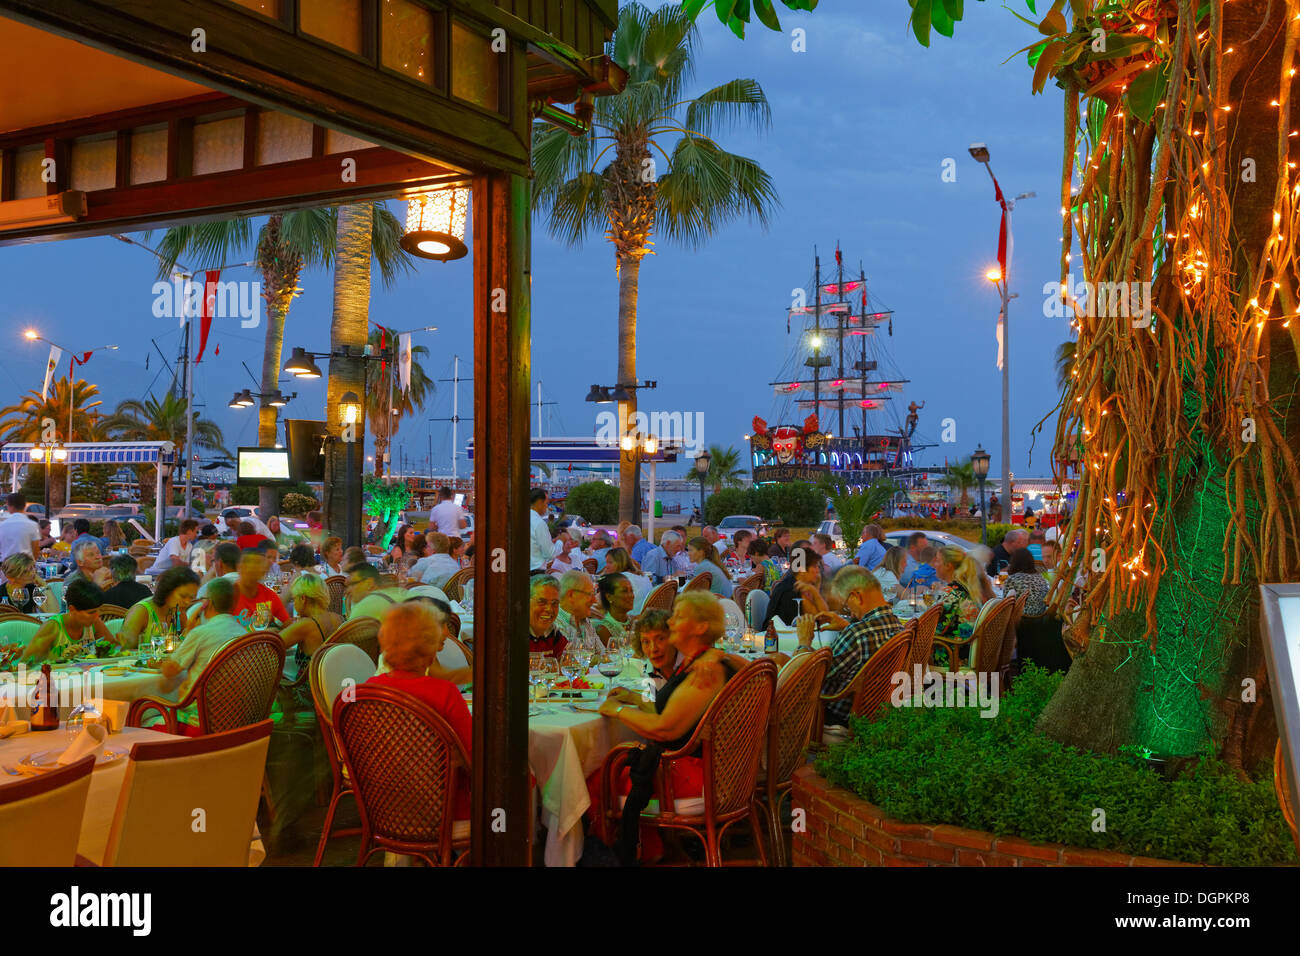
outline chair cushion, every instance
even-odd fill
[[[674,813],[685,816],[703,816],[705,809],[705,802],[703,796],[683,798],[674,799]],[[659,811],[659,804],[657,800],[651,800],[647,807],[646,812],[656,815]],[[619,803],[620,810],[626,804],[627,796],[619,796]]]

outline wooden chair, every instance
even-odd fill
[[[971,655],[970,669],[977,673],[996,671],[1001,654],[1002,641],[1008,620],[1014,610],[1015,597],[1007,597],[997,600],[989,610],[981,615],[972,634],[966,638],[935,635],[935,643],[945,648],[948,655],[948,669],[953,672],[961,671],[960,651],[969,647]]]
[[[102,604],[98,610],[100,619],[106,621],[110,620],[123,619],[127,616],[130,610],[120,606],[109,604]]]
[[[923,672],[931,667],[936,630],[943,611],[943,606],[937,602],[915,619],[916,625],[913,635],[912,646],[907,665],[909,673],[913,672],[916,664],[922,665]]]
[[[1280,736],[1274,751],[1274,787],[1279,806],[1293,837],[1298,852],[1300,852],[1300,832],[1297,828],[1296,803],[1296,796],[1291,792]]]
[[[786,865],[785,843],[780,825],[780,805],[792,788],[793,774],[804,758],[816,721],[822,687],[832,656],[830,649],[824,647],[814,652],[795,656],[779,673],[774,704],[768,734],[765,770],[757,786],[757,795],[764,803],[774,859],[778,866]]]
[[[677,582],[673,580],[668,580],[653,589],[646,597],[642,607],[642,612],[652,609],[658,609],[670,611],[677,592]]]
[[[359,617],[343,624],[328,637],[322,646],[341,644],[353,644],[364,651],[377,666],[380,653],[378,634],[381,621],[368,617]]]
[[[689,581],[683,590],[683,593],[687,591],[710,591],[712,583],[712,572],[704,571]]]
[[[330,598],[329,609],[335,613],[342,614],[343,610],[345,593],[347,585],[347,577],[343,575],[331,575],[324,580],[328,589]]]
[[[144,555],[136,557],[137,567],[137,574],[146,574],[153,565],[155,560],[153,556],[149,555]]]
[[[681,749],[662,753],[658,769],[657,808],[647,807],[640,819],[663,829],[686,830],[704,842],[707,867],[722,866],[721,839],[731,825],[746,818],[750,821],[762,865],[769,863],[763,833],[765,827],[756,792],[760,758],[765,742],[776,685],[776,665],[765,658],[749,664],[729,681],[705,712],[690,739]],[[632,753],[644,745],[622,744],[612,750],[601,769],[601,819],[610,834],[621,815],[621,801],[614,795],[615,784]],[[704,789],[702,809],[698,800],[678,800],[672,791],[670,765],[674,759],[699,755],[703,762]]]
[[[472,567],[459,569],[448,579],[443,588],[449,599],[458,602],[463,599],[465,584],[474,579],[474,571]]]
[[[748,626],[748,618],[746,610],[748,599],[751,589],[747,588],[742,584],[737,584],[733,589],[731,599],[742,611],[742,615],[745,619],[746,626]]]
[[[333,836],[358,835],[359,829],[330,832],[338,805],[344,796],[352,794],[352,782],[341,756],[333,723],[333,706],[344,687],[360,685],[375,674],[374,664],[360,648],[347,644],[321,646],[312,658],[308,669],[311,694],[331,772],[332,789],[313,866],[320,866],[328,840]]]
[[[75,863],[84,810],[95,760],[88,755],[75,763],[22,779],[12,779],[0,786],[0,832],[5,836],[0,842],[0,867],[71,867]]]
[[[105,850],[103,865],[123,867],[248,866],[260,792],[273,721],[264,718],[249,725],[192,739],[138,742],[133,745]],[[204,809],[204,827],[196,830],[194,808]]]
[[[458,785],[469,772],[469,759],[451,726],[426,703],[396,689],[364,683],[356,688],[354,700],[339,699],[334,704],[333,721],[342,757],[350,772],[361,822],[361,844],[356,865],[363,866],[375,852],[388,851],[420,858],[430,865],[451,865],[453,853],[469,847],[469,820],[454,821],[453,808]]]
[[[1015,597],[1015,602],[1004,633],[998,661],[997,670],[999,674],[999,695],[1006,692],[1010,682],[1012,661],[1016,650],[1018,629],[1029,594],[1026,592]]]
[[[163,716],[165,732],[179,734],[178,712],[192,704],[197,704],[197,734],[202,736],[247,726],[265,720],[269,717],[283,671],[285,647],[278,633],[273,631],[257,631],[232,640],[215,653],[183,700],[175,703],[157,697],[141,696],[131,703],[127,718],[127,726],[143,727],[142,719],[152,710]]]
[[[848,685],[837,694],[821,696],[821,707],[817,709],[817,722],[812,739],[820,746],[824,734],[826,705],[851,697],[850,716],[875,720],[882,705],[889,701],[894,677],[909,661],[915,625],[912,621],[902,630],[887,641],[863,664]]]

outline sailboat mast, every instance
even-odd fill
[[[838,378],[841,384],[838,407],[838,428],[836,434],[842,438],[844,434],[844,392],[842,386],[845,372],[844,361],[845,315],[842,311],[837,314],[838,344]],[[837,288],[839,301],[844,302],[844,288],[843,267],[841,253],[837,242],[836,258],[837,262]]]
[[[865,273],[860,263],[860,279],[862,283],[860,296],[863,328],[861,357],[862,390],[861,403],[862,425],[862,453],[863,469],[867,466],[868,447],[867,430],[867,371],[866,348],[867,341],[866,328],[866,298]]]
[[[814,414],[818,416],[818,427],[821,428],[820,419],[820,309],[821,302],[820,293],[821,286],[820,275],[820,260],[815,250],[815,328],[813,364],[814,378]]]

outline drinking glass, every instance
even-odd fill
[[[255,612],[253,621],[255,630],[261,630],[265,628],[270,620],[270,610],[268,606],[264,604],[258,606]]]
[[[535,700],[538,696],[537,688],[541,685],[543,674],[543,654],[539,652],[529,652],[529,672],[530,696]]]
[[[615,677],[622,671],[624,663],[624,653],[622,644],[617,637],[611,636],[603,653],[599,655],[598,672],[603,676],[611,679]]]
[[[738,640],[740,632],[739,626],[734,621],[728,621],[725,633],[726,635],[726,647],[728,651],[735,652],[741,650]]]
[[[66,736],[69,742],[76,738],[88,723],[102,722],[102,714],[91,702],[84,702],[72,709],[65,723]]]
[[[560,675],[560,663],[552,654],[542,654],[541,679],[546,691],[547,699],[552,695],[554,684],[558,682]]]

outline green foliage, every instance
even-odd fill
[[[854,738],[833,747],[817,761],[817,770],[831,782],[851,790],[902,822],[954,825],[1032,840],[1221,866],[1297,864],[1297,854],[1273,792],[1270,769],[1262,766],[1256,779],[1241,780],[1230,767],[1212,757],[1203,757],[1170,781],[1130,757],[1099,754],[1058,744],[1033,729],[1038,716],[1062,679],[1030,665],[1016,682],[1014,692],[1002,697],[997,718],[981,718],[979,708],[887,708],[877,721],[854,720]],[[1094,807],[1106,809],[1106,831],[1093,831]]]
[[[757,514],[750,510],[750,489],[738,488],[725,488],[708,496],[705,501],[704,516],[706,523],[715,525],[728,515],[739,514]]]
[[[968,490],[978,485],[972,461],[968,458],[967,460],[948,466],[938,481],[941,486],[953,491],[957,491],[959,495],[959,503],[965,506],[968,502]]]
[[[886,507],[892,499],[896,489],[892,481],[881,478],[861,492],[850,491],[847,485],[838,484],[829,478],[824,479],[823,492],[830,498],[840,524],[841,536],[849,548],[854,548],[861,539],[862,530],[871,520],[872,516]]]
[[[319,507],[319,503],[314,496],[293,492],[289,492],[282,496],[280,504],[280,514],[297,515],[302,515]]]
[[[617,522],[619,490],[617,486],[608,484],[602,481],[592,481],[577,485],[569,490],[565,503],[565,514],[579,515],[596,524],[605,524]]]
[[[275,487],[279,497],[277,507],[277,513],[285,513],[294,514],[302,512],[291,511],[286,507],[285,500],[290,495],[308,498],[315,502],[315,496],[310,485],[298,481],[298,483]],[[257,506],[259,502],[259,490],[257,486],[236,484],[231,487],[231,504]]]
[[[110,493],[109,483],[119,467],[115,465],[78,465],[74,467],[72,486],[74,501],[108,502]]]
[[[1015,525],[1006,523],[991,523],[987,525],[987,543],[990,548],[995,548],[1002,542],[1008,532],[1015,528]]]
[[[390,482],[379,478],[367,477],[363,485],[363,506],[365,513],[378,519],[384,530],[381,546],[388,550],[397,527],[396,519],[407,507],[411,500],[411,492],[405,482]]]
[[[782,28],[775,11],[774,0],[682,0],[682,9],[692,21],[708,6],[712,4],[720,22],[726,25],[738,37],[743,39],[745,28],[750,21],[751,7],[755,18],[772,31],[781,32]],[[818,0],[780,0],[786,8],[795,11],[810,11],[816,8]],[[962,0],[944,0],[950,6],[956,6],[959,11]]]

